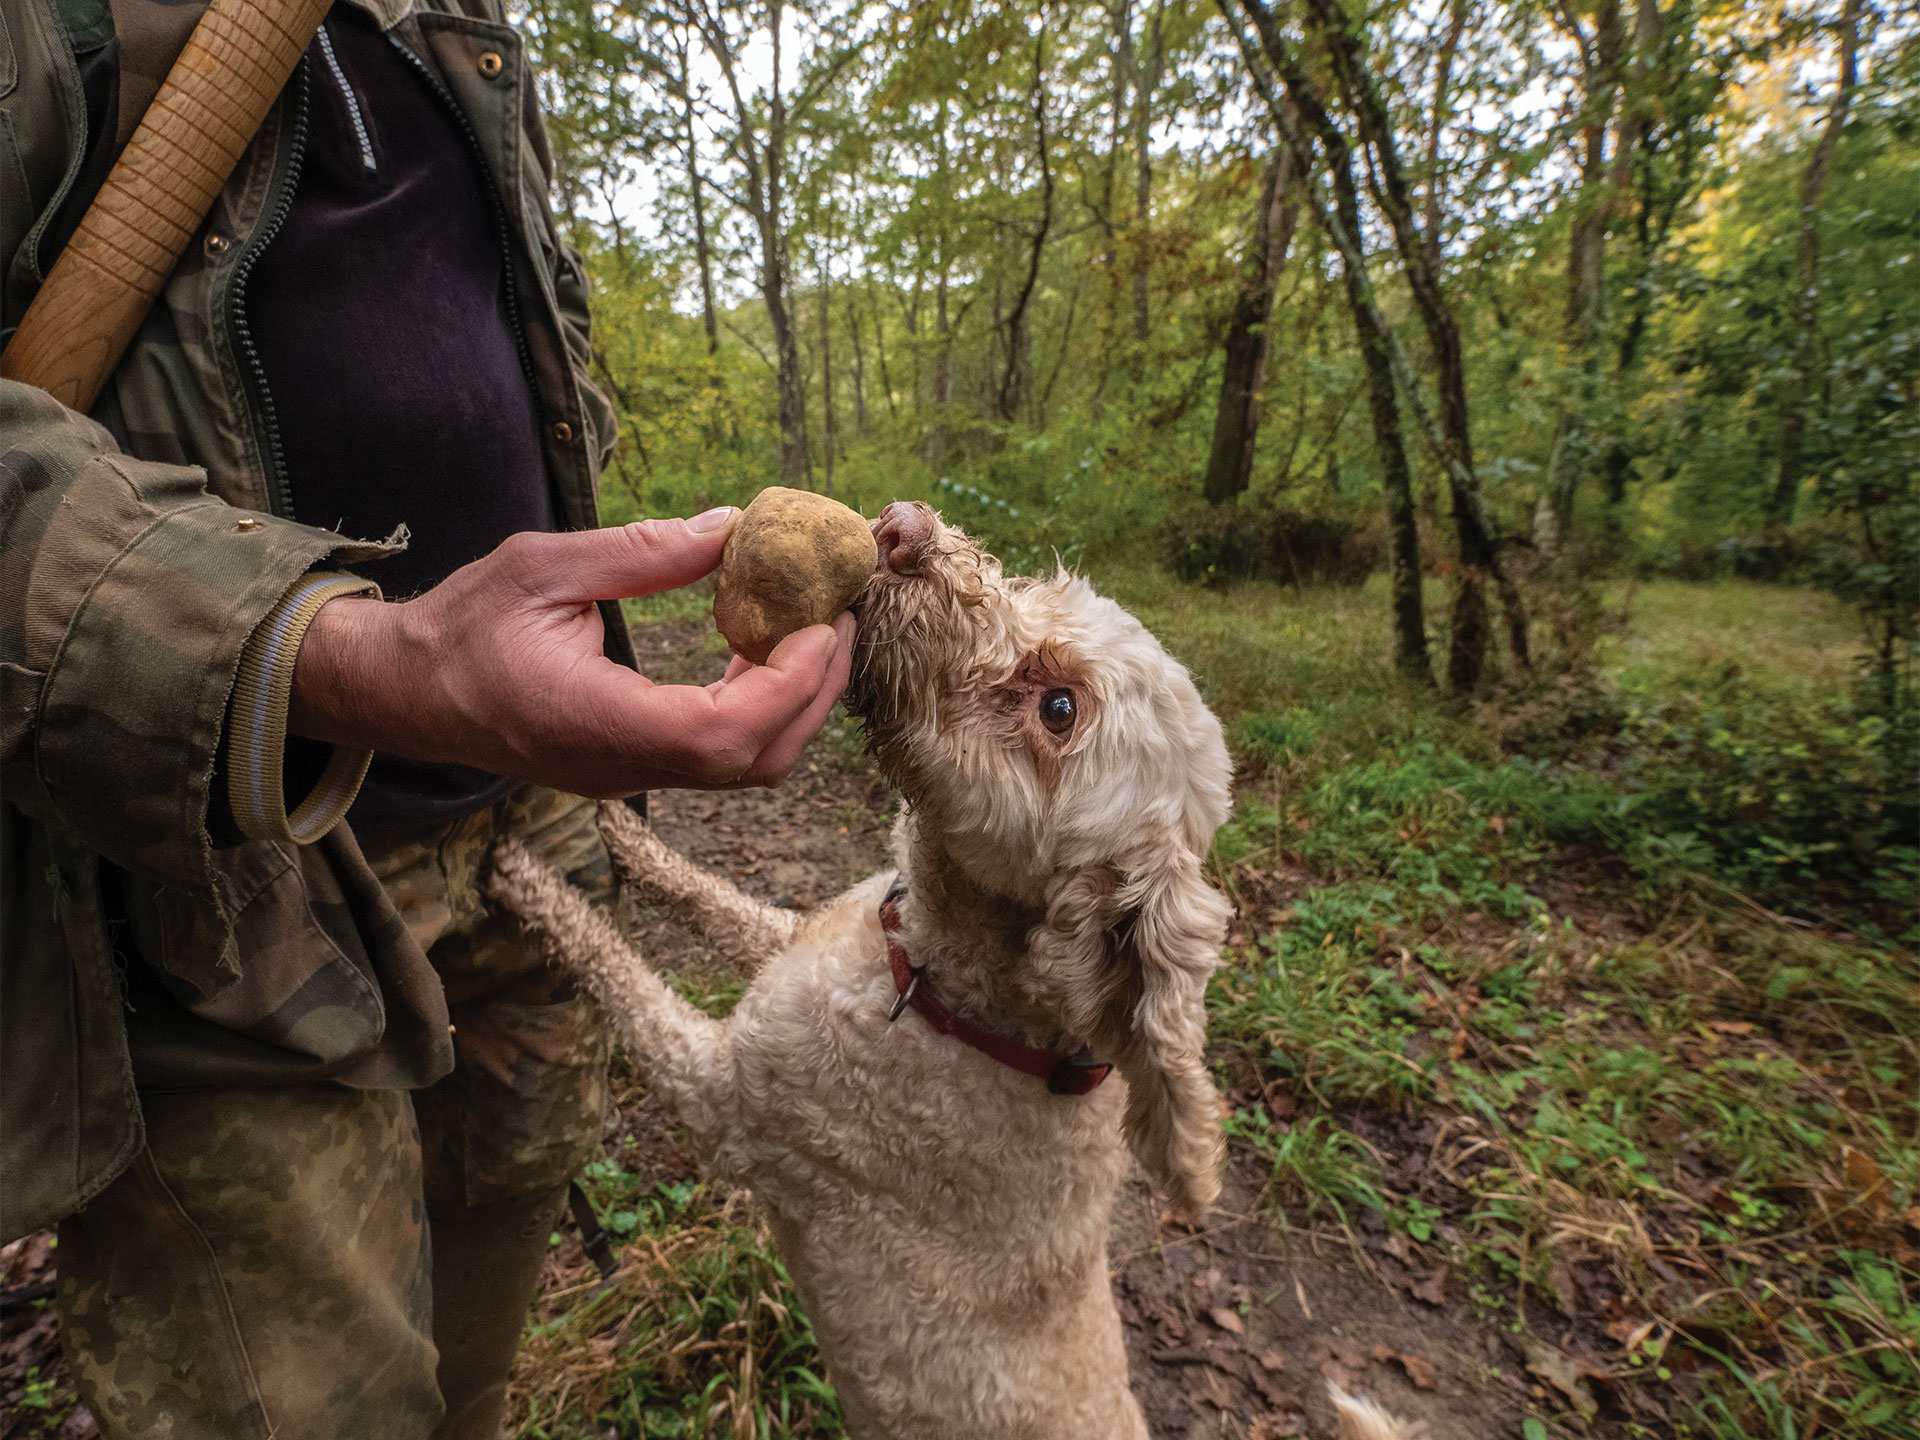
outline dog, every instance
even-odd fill
[[[1178,1213],[1196,1217],[1217,1197],[1224,1156],[1222,1108],[1204,1057],[1204,994],[1231,912],[1204,872],[1213,834],[1229,813],[1231,765],[1220,727],[1187,673],[1136,619],[1074,575],[1008,579],[992,556],[925,506],[894,503],[873,526],[880,561],[857,607],[860,628],[849,700],[880,768],[905,799],[889,870],[803,916],[764,905],[674,853],[624,806],[602,807],[602,830],[622,879],[673,909],[757,978],[724,1023],[687,1006],[628,947],[613,922],[510,840],[494,854],[490,889],[603,1004],[651,1086],[686,1124],[711,1173],[751,1189],[761,1203],[815,1329],[851,1433],[862,1440],[1144,1440],[1105,1259],[1110,1216],[1131,1153]]]

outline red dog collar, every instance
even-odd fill
[[[1096,1089],[1111,1073],[1112,1064],[1094,1058],[1087,1048],[1071,1055],[1039,1049],[984,1029],[953,1013],[935,997],[921,967],[913,967],[898,936],[900,921],[898,901],[905,892],[903,885],[890,892],[879,909],[887,944],[888,958],[898,996],[887,1018],[896,1021],[906,1008],[912,1008],[938,1033],[955,1038],[1004,1065],[1046,1081],[1050,1094],[1082,1096]]]

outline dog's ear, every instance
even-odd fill
[[[1123,871],[1098,866],[1065,873],[1050,890],[1047,917],[1030,939],[1036,977],[1062,1005],[1070,1030],[1117,1064],[1129,1083],[1124,1127],[1130,1146],[1145,1170],[1184,1215],[1198,1216],[1218,1195],[1224,1150],[1220,1105],[1205,1059],[1205,992],[1231,912],[1225,898],[1206,884],[1198,857],[1170,838],[1168,844],[1146,851]]]

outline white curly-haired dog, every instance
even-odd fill
[[[852,1433],[866,1440],[1119,1440],[1148,1434],[1133,1395],[1104,1249],[1128,1148],[1179,1210],[1197,1214],[1217,1196],[1223,1152],[1219,1102],[1205,1062],[1203,994],[1230,912],[1202,871],[1213,834],[1229,812],[1230,764],[1219,726],[1187,674],[1135,619],[1078,578],[1005,579],[998,562],[924,506],[893,504],[874,526],[881,563],[863,601],[850,706],[862,717],[879,764],[908,801],[894,838],[899,874],[881,873],[804,917],[761,904],[671,852],[624,807],[603,807],[603,830],[622,875],[675,907],[732,960],[764,968],[724,1024],[685,1005],[562,879],[509,841],[496,854],[491,885],[607,1007],[650,1083],[687,1124],[711,1172],[751,1188],[764,1207],[817,1333]]]

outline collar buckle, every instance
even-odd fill
[[[899,991],[888,1013],[888,1023],[896,1022],[909,1006],[920,984],[925,967],[915,966],[910,969],[910,978],[906,986]]]

